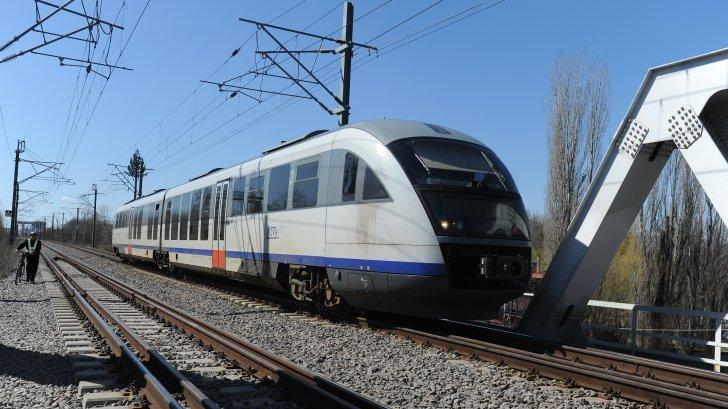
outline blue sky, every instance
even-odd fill
[[[76,184],[56,187],[45,181],[28,182],[23,189],[50,190],[49,203],[37,205],[20,219],[33,220],[75,205],[77,195],[89,192],[92,182],[100,186],[99,202],[112,208],[130,199],[131,192],[116,191],[104,181],[109,173],[107,162],[126,163],[136,143],[153,171],[145,180],[145,192],[178,184],[213,167],[229,165],[255,156],[267,147],[315,129],[332,129],[337,122],[311,101],[302,100],[272,115],[264,115],[288,99],[279,96],[247,111],[256,102],[241,96],[225,101],[214,86],[197,86],[217,68],[213,81],[243,73],[254,64],[255,37],[224,65],[230,53],[254,33],[254,27],[236,21],[238,17],[268,21],[301,0],[191,2],[152,0],[119,63],[134,70],[114,72],[89,122],[89,115],[104,81],[89,75],[89,101],[76,111],[71,103],[77,76],[82,84],[85,74],[72,67],[60,67],[55,59],[30,55],[0,65],[0,104],[10,147],[21,137],[31,151],[23,155],[52,161],[64,156],[64,174]],[[530,210],[542,211],[545,181],[547,117],[545,107],[550,65],[557,54],[577,52],[608,65],[612,84],[609,140],[648,68],[728,46],[727,1],[703,1],[699,7],[685,1],[613,1],[609,2],[508,0],[491,9],[371,61],[353,72],[352,121],[383,117],[421,120],[453,127],[475,136],[491,147],[509,167]],[[365,42],[432,3],[394,0],[356,23],[354,40]],[[446,0],[373,42],[383,45],[478,2]],[[0,42],[6,41],[32,23],[36,13],[31,0],[0,2]],[[275,22],[301,30],[340,2],[307,0]],[[0,204],[9,209],[13,168],[2,127],[0,131]],[[120,19],[126,27],[124,38],[114,37],[112,57],[127,38],[145,1],[129,0]],[[327,35],[341,26],[341,11],[337,8],[308,30]],[[380,5],[384,0],[356,0],[355,18]],[[68,41],[52,49],[67,55],[81,55],[80,44]],[[103,15],[112,20],[122,1],[105,0]],[[65,17],[55,22],[58,30],[67,29],[80,21]],[[279,90],[284,83],[266,79],[262,86]],[[17,44],[16,51],[39,39],[36,34]],[[69,111],[79,124],[65,132]],[[293,48],[308,45],[309,41],[300,39],[289,42]],[[333,60],[326,54],[317,61],[317,68]],[[205,105],[212,101],[210,107],[221,106],[206,117]],[[260,49],[273,47],[259,35]],[[21,164],[21,177],[31,171],[27,164]],[[366,52],[356,57],[363,62]]]

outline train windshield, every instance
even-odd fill
[[[390,148],[404,169],[427,209],[435,229],[440,235],[473,236],[527,240],[529,236],[527,218],[523,204],[514,182],[506,167],[492,151],[481,145],[447,139],[423,137],[399,140],[389,144]]]
[[[451,186],[498,191],[517,192],[513,179],[507,169],[493,152],[486,147],[464,142],[433,138],[413,138],[393,142],[390,147],[407,172],[414,185],[428,185]]]

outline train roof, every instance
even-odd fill
[[[385,145],[397,140],[413,137],[436,137],[454,139],[477,144],[482,144],[482,142],[459,131],[434,124],[408,120],[386,119],[363,121],[343,126],[330,131],[322,130],[317,130],[298,138],[282,142],[278,145],[263,151],[263,156],[288,147],[306,141],[343,129],[358,129],[366,132],[377,138],[379,141]]]
[[[278,145],[262,152],[262,156],[308,141],[318,138],[343,129],[357,129],[368,133],[379,140],[382,144],[386,145],[397,140],[414,137],[436,137],[453,139],[483,145],[481,141],[459,131],[438,125],[416,121],[392,119],[381,119],[357,122],[330,130],[317,130],[298,138],[282,142]],[[187,181],[167,189],[160,189],[146,196],[125,203],[121,208],[134,204],[141,199],[145,199],[167,190],[172,190],[191,182],[203,179],[219,172],[224,172],[239,167],[247,161],[243,161],[230,166],[215,168],[203,174],[193,177]],[[248,160],[260,159],[260,156]]]
[[[347,125],[338,129],[349,128],[353,128],[362,130],[370,134],[380,140],[385,145],[397,140],[413,137],[436,137],[454,139],[477,144],[482,144],[482,142],[457,130],[429,123],[405,120],[384,119],[359,122]]]

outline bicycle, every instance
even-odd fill
[[[18,262],[18,265],[16,269],[15,284],[17,285],[21,280],[22,282],[22,277],[25,270],[25,260],[26,262],[27,253],[26,252],[22,252]]]

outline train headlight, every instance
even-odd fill
[[[455,223],[454,221],[454,226],[457,230],[462,231],[464,228],[464,223],[461,221],[456,221]]]
[[[450,224],[447,219],[443,219],[440,221],[440,225],[443,230],[448,230],[449,226],[450,228]]]

